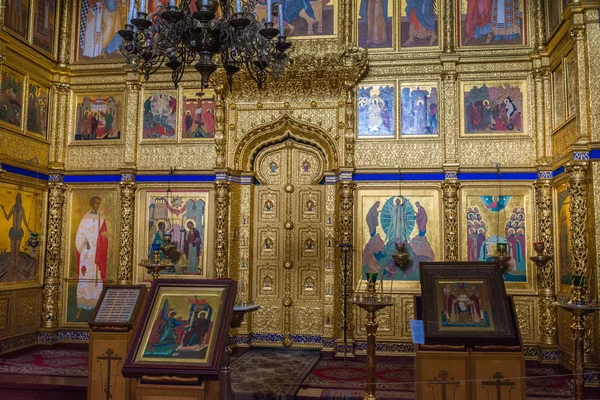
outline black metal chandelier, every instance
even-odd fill
[[[276,81],[282,74],[290,60],[286,52],[292,45],[286,41],[283,20],[283,3],[267,0],[266,22],[261,23],[254,10],[259,0],[199,0],[195,2],[197,10],[192,12],[190,8],[190,0],[181,0],[178,7],[175,0],[169,0],[169,6],[159,6],[154,13],[147,14],[146,0],[140,0],[139,12],[135,4],[135,0],[131,0],[129,22],[119,33],[123,39],[120,50],[135,73],[142,72],[146,80],[164,64],[171,69],[173,83],[176,88],[182,77],[186,66],[191,66],[195,62],[194,67],[200,73],[202,86],[207,88],[211,75],[218,67],[213,58],[220,53],[220,63],[226,72],[230,87],[235,73],[244,67],[260,88],[270,74]],[[279,17],[278,29],[274,27],[273,16]]]

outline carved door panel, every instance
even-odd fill
[[[319,183],[323,176],[323,158],[319,151],[311,146],[289,140],[262,150],[256,157],[255,168],[257,183],[254,190],[253,262],[252,271],[257,304],[264,306],[254,315],[253,332],[263,334],[273,334],[287,346],[291,345],[291,335],[323,335],[323,309],[324,285],[323,281],[324,249],[326,239],[323,235],[325,222],[324,211],[324,188]]]

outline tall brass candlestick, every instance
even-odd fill
[[[367,365],[366,370],[367,374],[366,383],[366,392],[362,400],[376,400],[376,334],[378,327],[376,320],[376,312],[393,304],[391,296],[382,294],[378,295],[376,292],[376,282],[378,273],[367,273],[367,290],[365,296],[357,296],[349,301],[367,312],[365,325],[367,336]]]

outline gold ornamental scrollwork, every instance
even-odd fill
[[[131,284],[133,272],[133,237],[135,209],[135,196],[136,186],[133,175],[128,174],[124,174],[121,181],[120,186],[121,220],[120,245],[119,258],[118,278],[120,284]]]
[[[458,215],[458,196],[459,184],[457,180],[449,180],[442,183],[444,211],[444,235],[445,261],[459,261],[459,250]]]
[[[348,300],[351,296],[353,291],[353,240],[353,225],[354,193],[356,185],[352,182],[348,181],[341,181],[339,184],[339,224],[340,244],[350,245],[347,248],[347,255],[345,258],[347,265],[346,275],[342,267],[340,270],[340,281],[344,283],[347,287],[346,291]],[[354,330],[353,325],[354,316],[353,307],[347,307],[347,327],[348,337],[351,337]],[[343,310],[343,301],[342,296],[339,296],[339,309]],[[343,332],[339,331],[338,339],[343,336]],[[340,323],[339,329],[343,328]]]
[[[354,117],[355,110],[354,101],[354,86],[350,83],[347,84],[347,89],[345,105],[345,120],[344,143],[345,166],[354,167],[354,155],[355,151],[354,140],[355,136],[354,125],[355,118]]]
[[[539,51],[543,51],[545,49],[546,37],[545,33],[546,29],[545,20],[545,6],[543,0],[536,0],[534,5],[535,9],[534,14],[536,31],[535,38],[535,46]]]
[[[71,52],[71,45],[72,39],[70,30],[71,28],[70,18],[74,9],[68,1],[61,1],[59,9],[60,11],[60,27],[58,47],[58,55],[57,60],[60,66],[65,66],[69,63],[69,59]]]
[[[571,225],[570,229],[572,265],[572,275],[586,276],[588,271],[588,251],[586,230],[587,212],[587,196],[586,179],[587,163],[571,163],[566,165],[566,170],[569,175],[568,184],[568,189],[571,199],[569,211],[571,216]]]
[[[58,327],[59,314],[60,282],[61,255],[62,239],[63,211],[65,198],[66,186],[63,182],[62,176],[58,175],[51,175],[48,187],[48,214],[46,244],[46,266],[44,274],[44,281],[42,311],[42,327],[51,329]]]
[[[555,273],[553,259],[542,266],[542,268],[538,268],[537,275],[539,290],[540,339],[540,344],[545,345],[557,345],[557,322],[555,288]],[[536,201],[537,219],[538,225],[537,230],[539,240],[544,243],[545,254],[554,256],[553,208],[553,200],[552,195],[553,187],[550,179],[540,179],[536,184]]]
[[[215,183],[216,199],[216,209],[215,211],[216,221],[215,260],[216,278],[224,278],[229,277],[229,272],[227,267],[228,241],[228,223],[229,215],[230,189],[230,183],[226,181],[218,181]]]
[[[223,85],[219,85],[215,87],[215,135],[216,159],[215,163],[217,168],[224,168],[226,160],[225,156],[226,154],[226,142],[224,129],[225,123],[225,107],[223,99]]]

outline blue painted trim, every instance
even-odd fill
[[[442,172],[440,173],[402,173],[401,177],[403,181],[443,181],[446,175]],[[398,181],[398,173],[377,174],[373,173],[358,173],[353,176],[354,181]]]
[[[590,159],[594,160],[596,159],[600,159],[600,149],[593,149],[592,151],[591,149],[589,153]]]
[[[501,180],[515,180],[536,181],[538,178],[538,172],[501,172],[500,177]],[[458,178],[459,181],[472,180],[478,180],[495,181],[499,178],[498,174],[494,172],[486,173],[460,173],[459,171]]]
[[[566,167],[562,166],[556,169],[552,172],[554,178],[555,178],[559,175],[565,172],[565,168]]]
[[[138,175],[136,178],[136,182],[140,183],[141,182],[169,182],[173,183],[180,182],[216,182],[216,175],[212,174],[213,175]]]
[[[70,176],[64,176],[64,182],[67,183],[117,183],[121,181],[121,175],[72,175]]]
[[[44,174],[17,167],[12,166],[5,164],[0,164],[1,168],[7,172],[23,176],[31,177],[32,178],[36,178],[40,180],[48,181],[49,179],[49,175]]]

